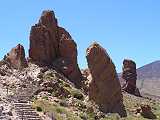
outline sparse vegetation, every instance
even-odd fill
[[[73,97],[79,99],[79,100],[83,100],[84,98],[83,94],[78,90],[74,90],[73,92],[72,90]]]
[[[59,104],[64,107],[68,107],[68,104],[66,100],[65,99],[63,100],[64,99],[60,100]]]
[[[52,113],[52,112],[54,113],[56,118],[58,119],[56,120],[64,120],[64,115],[67,119],[68,120],[80,120],[80,118],[74,114],[72,113],[74,112],[68,111],[70,110],[66,108],[59,105],[60,104],[54,103],[50,103],[49,101],[45,100],[37,100],[33,102],[33,107],[35,108],[36,106],[40,106],[42,108],[43,112],[47,112]]]
[[[42,99],[48,100],[48,97],[46,96],[45,95]]]
[[[70,92],[70,93],[73,97],[77,99],[82,100],[84,99],[84,97],[83,93],[79,90],[69,86],[66,87],[65,85],[64,89],[65,89]]]
[[[36,109],[38,112],[42,112],[42,108],[38,106],[37,105]]]

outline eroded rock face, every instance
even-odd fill
[[[13,48],[12,48],[10,52],[6,55],[4,59],[10,63],[12,67],[16,68],[17,69],[21,69],[27,67],[27,62],[25,56],[25,51],[23,46],[19,44],[15,47]]]
[[[118,113],[122,116],[126,116],[125,110],[124,109],[122,96],[120,83],[119,82],[115,68],[115,67],[112,61],[107,53],[104,48],[103,48],[99,45],[100,44],[94,43],[87,49],[87,58],[88,66],[90,70],[92,78],[92,80],[89,84],[89,98],[90,100],[94,100],[100,107],[100,108],[103,112],[110,113],[108,112],[114,113]]]
[[[58,27],[56,17],[55,19],[54,12],[52,11],[45,11],[43,12],[38,24],[36,24],[33,26],[32,26],[30,34],[30,42],[29,57],[34,61],[39,62],[45,64],[52,64],[53,60],[57,57],[58,46],[57,29]]]
[[[56,19],[53,11],[44,11],[39,21],[39,23],[32,27],[30,35],[30,42],[29,57],[30,57],[32,61],[39,63],[42,65],[48,65],[52,66],[53,65],[55,66],[78,87],[80,86],[81,77],[81,73],[78,66],[77,61],[77,46],[76,44],[69,33],[63,28],[58,26],[57,19]]]
[[[140,94],[138,96],[141,94],[137,92],[140,90],[137,91],[136,82],[137,78],[136,67],[136,63],[134,61],[127,59],[126,58],[123,62],[123,70],[122,77],[125,81],[126,82],[124,86],[123,85],[123,90],[124,90],[129,93],[132,94],[138,94],[136,93]]]
[[[77,64],[77,46],[73,39],[71,37],[69,33],[63,28],[59,27],[58,29],[59,39],[59,56],[65,58],[69,58],[67,59],[73,60],[71,61],[75,64]]]

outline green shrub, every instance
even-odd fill
[[[83,101],[79,100],[77,100],[76,105],[77,106],[79,110],[83,111],[87,109],[87,107]]]
[[[83,94],[78,90],[74,90],[76,91],[72,91],[73,95],[73,97],[79,99],[79,100],[83,100],[84,98]]]
[[[67,103],[66,100],[61,100],[59,103],[61,106],[66,107],[69,105]]]
[[[65,109],[60,107],[56,107],[56,112],[61,114],[64,113],[65,113]]]
[[[82,120],[87,120],[88,118],[86,114],[84,113],[80,113],[79,116]]]
[[[48,99],[48,97],[46,96],[41,99],[49,100]]]
[[[42,108],[38,106],[37,105],[36,109],[38,112],[42,112]]]

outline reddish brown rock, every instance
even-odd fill
[[[58,31],[59,37],[59,57],[58,62],[61,64],[56,64],[60,66],[56,66],[63,72],[65,76],[69,76],[68,77],[71,81],[72,82],[76,81],[75,83],[77,87],[78,87],[82,86],[80,85],[82,77],[81,78],[81,73],[77,63],[77,46],[73,39],[71,37],[69,33],[63,28],[59,27]]]
[[[39,23],[32,27],[30,35],[30,42],[29,57],[30,57],[32,61],[36,62],[42,65],[46,65],[55,66],[67,77],[78,87],[80,86],[81,77],[81,73],[78,66],[77,61],[77,46],[76,44],[69,33],[63,28],[58,26],[57,19],[56,19],[53,11],[44,11],[39,21]]]
[[[145,118],[152,119],[156,119],[156,115],[153,114],[152,109],[149,105],[143,104],[141,106],[141,112],[140,112],[143,117]]]
[[[123,62],[123,70],[122,77],[126,82],[124,86],[123,85],[123,90],[124,90],[129,93],[132,94],[136,95],[138,92],[139,95],[137,96],[140,96],[140,93],[137,91],[139,91],[136,86],[137,75],[136,70],[136,63],[134,61],[127,59],[126,58]]]
[[[90,100],[94,100],[96,104],[98,104],[103,112],[110,113],[118,113],[122,116],[126,116],[126,114],[123,103],[123,97],[121,92],[121,88],[117,75],[115,68],[115,66],[107,53],[104,48],[102,48],[99,44],[95,43],[94,43],[87,49],[87,60],[90,71],[91,72],[92,80],[89,84],[89,98]]]
[[[71,60],[73,60],[71,61],[75,64],[77,64],[77,46],[73,39],[71,37],[69,33],[63,28],[59,27],[58,31],[59,37],[59,56],[63,58],[67,58]]]
[[[19,44],[14,48],[12,48],[10,52],[6,55],[4,59],[10,63],[12,67],[13,67],[17,69],[21,69],[27,67],[27,62],[25,56],[25,51],[23,46]]]
[[[41,19],[40,17],[39,23],[34,26],[32,26],[30,34],[30,42],[29,57],[34,61],[39,62],[45,64],[52,64],[53,60],[57,57],[58,47],[57,28],[58,30],[57,20],[54,15],[54,12],[52,11],[44,11],[42,14]]]
[[[55,65],[57,69],[58,68],[72,83],[74,83],[77,88],[80,88],[81,86],[81,78],[82,80],[80,69],[79,71],[78,65],[74,64],[72,61],[72,60],[65,58],[60,58],[54,61],[54,67]]]

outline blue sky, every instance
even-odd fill
[[[79,64],[81,68],[85,68],[87,65],[85,55],[87,47],[94,41],[99,42],[107,51],[110,55],[116,66],[118,72],[121,71],[122,64],[123,58],[128,58],[132,59],[136,61],[138,67],[156,60],[160,60],[160,1],[158,0],[67,0],[43,0],[39,0],[35,1],[31,0],[3,0],[0,4],[0,56],[1,60],[5,54],[13,47],[20,43],[24,45],[27,54],[28,54],[29,38],[29,34],[31,26],[37,22],[40,16],[42,11],[48,9],[54,10],[59,22],[59,25],[65,27],[69,31],[73,38],[76,42],[78,46],[78,58]]]

